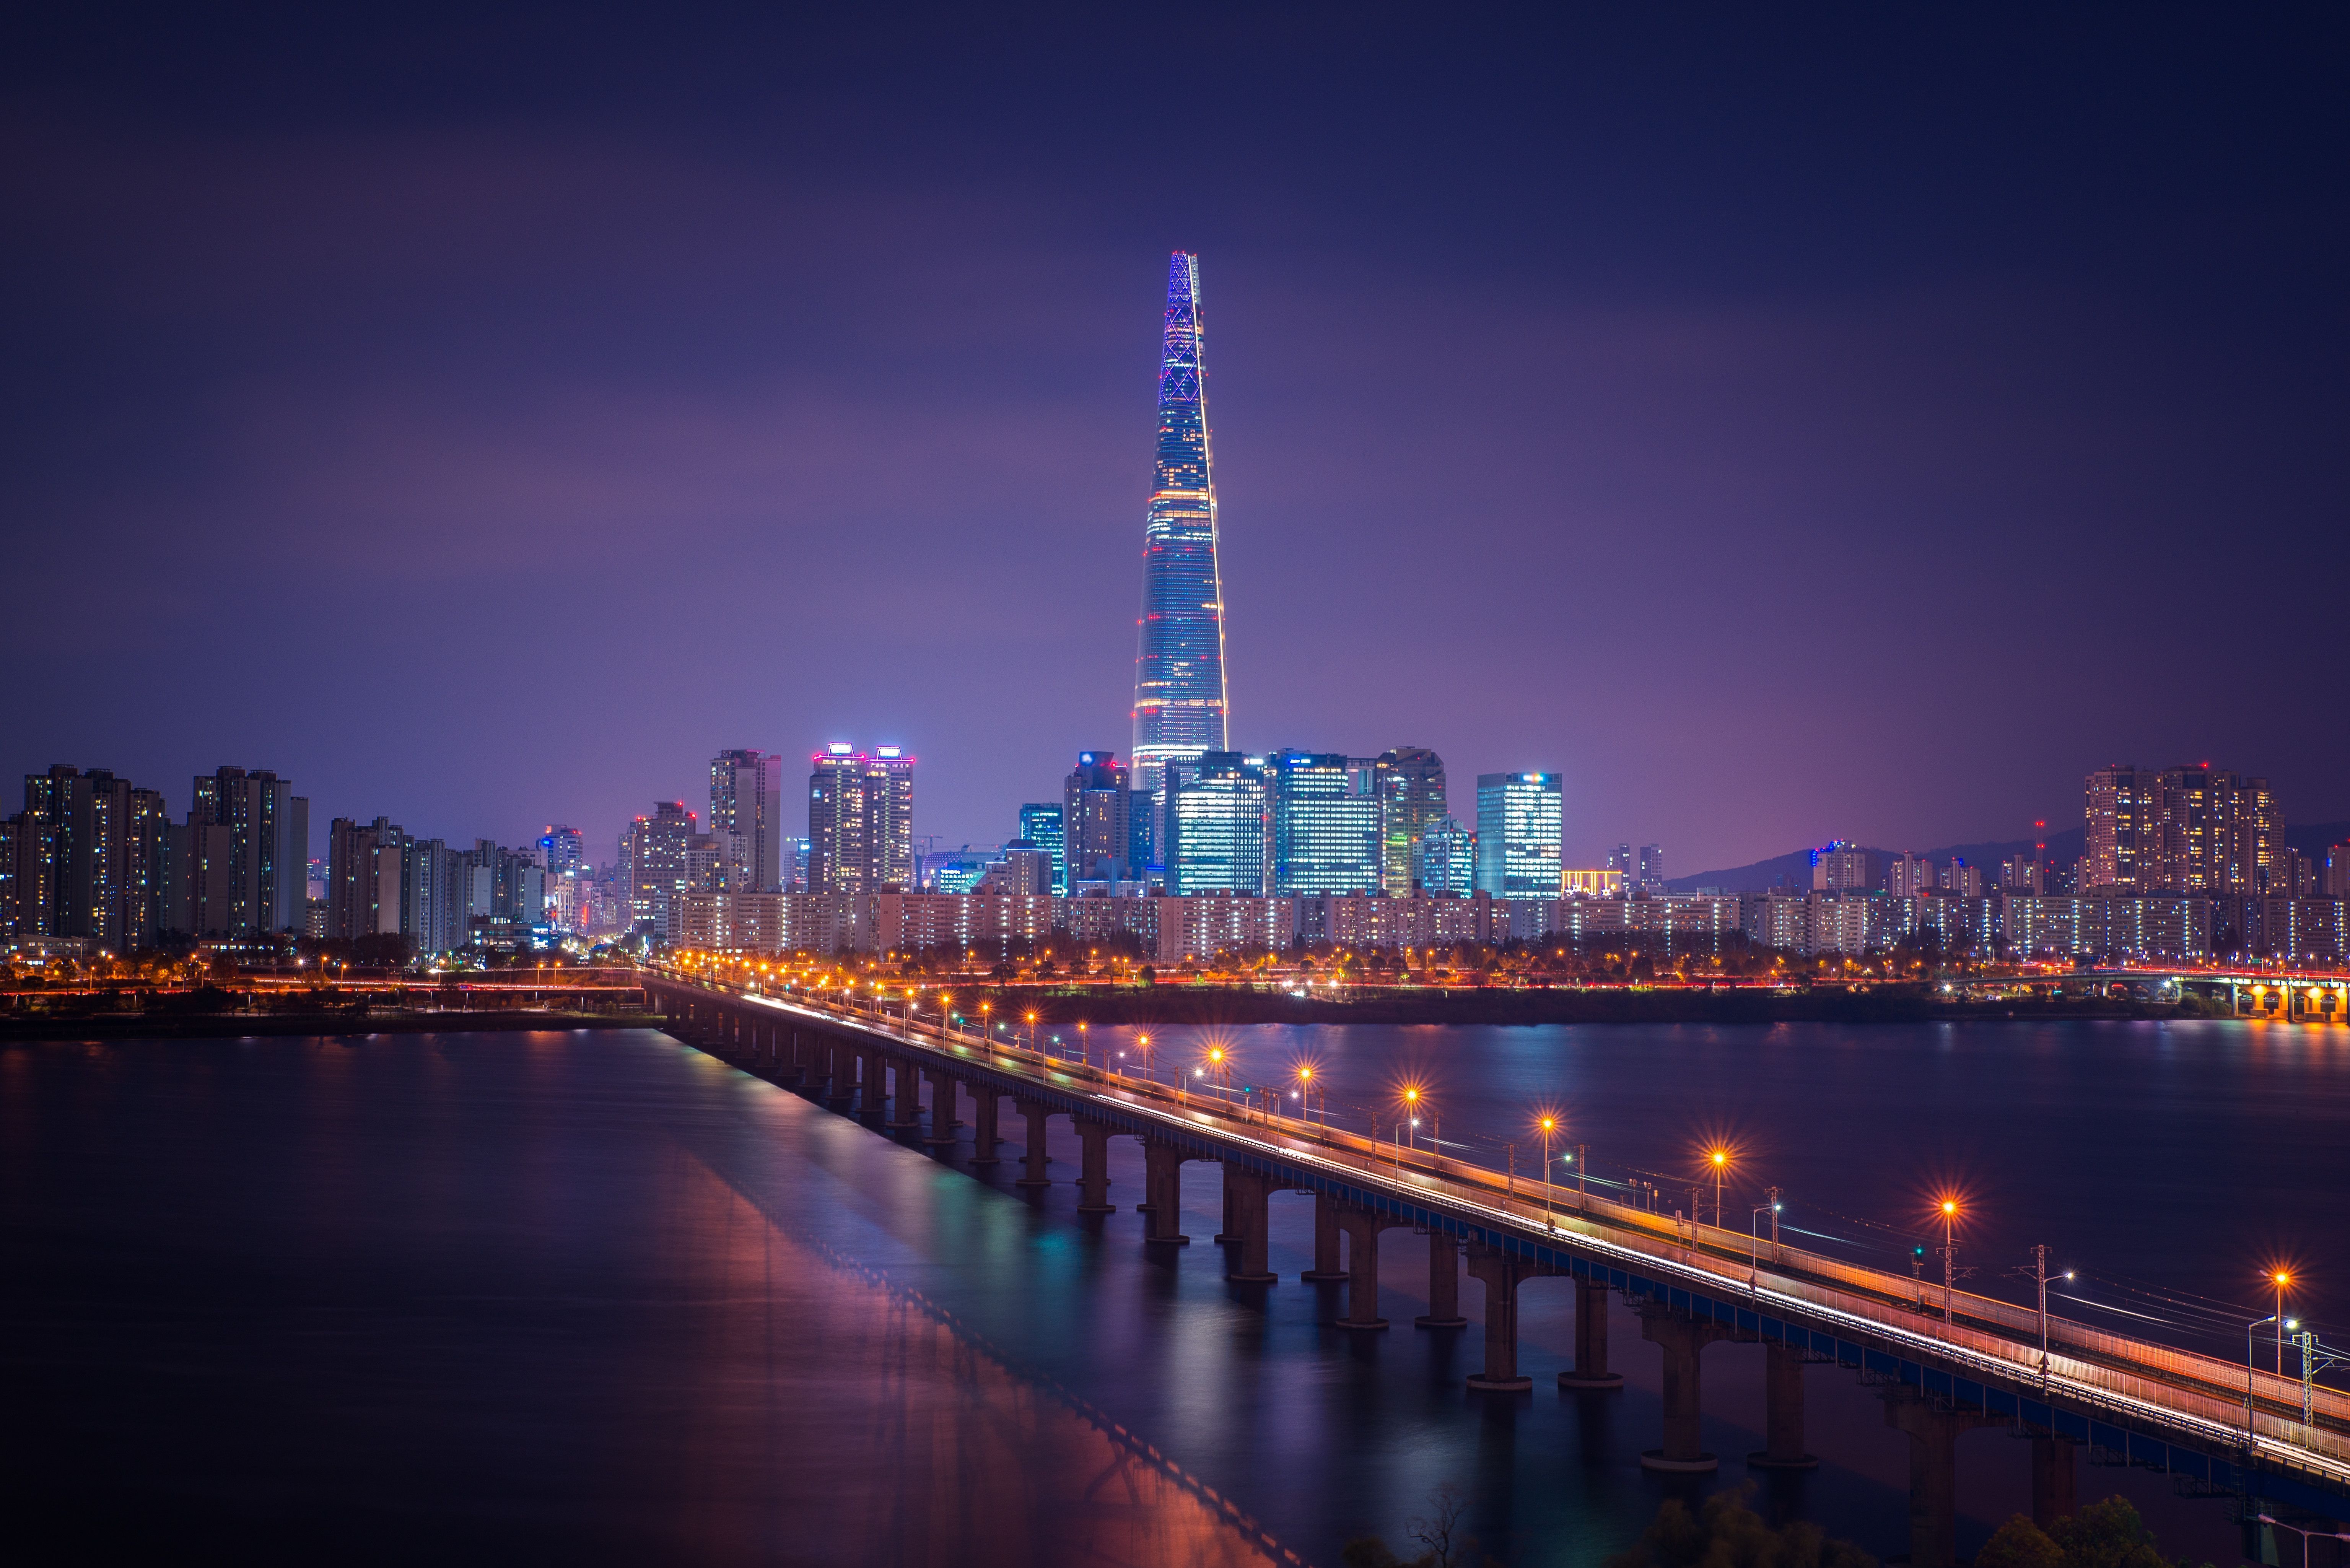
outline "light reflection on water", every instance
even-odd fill
[[[5,1470],[31,1502],[130,1550],[235,1545],[244,1559],[545,1556],[617,1560],[1035,1563],[1252,1561],[1253,1527],[1317,1563],[1360,1529],[1399,1532],[1437,1482],[1461,1482],[1487,1551],[1512,1563],[1595,1563],[1643,1525],[1668,1486],[1636,1467],[1657,1433],[1656,1358],[1619,1304],[1610,1330],[1621,1395],[1563,1396],[1551,1376],[1573,1358],[1569,1292],[1555,1281],[1523,1287],[1521,1360],[1537,1392],[1510,1399],[1468,1394],[1480,1334],[1417,1332],[1427,1265],[1408,1229],[1383,1239],[1384,1334],[1335,1330],[1342,1290],[1308,1284],[1310,1200],[1274,1199],[1273,1288],[1225,1283],[1214,1168],[1185,1167],[1186,1249],[1154,1256],[1139,1244],[1139,1152],[1113,1141],[1114,1217],[1077,1217],[1071,1186],[1020,1194],[1012,1159],[981,1178],[873,1133],[656,1034],[6,1047],[0,1051],[0,1215],[10,1247],[0,1297],[16,1331],[0,1345],[13,1401]],[[1873,1158],[2018,1166],[1991,1191],[2045,1195],[2036,1224],[2084,1216],[2110,1248],[2134,1245],[2129,1199],[2162,1206],[2170,1243],[2296,1161],[2313,1117],[2343,1126],[2341,1046],[2072,1027],[1991,1034],[1669,1031],[1315,1032],[1310,1043],[1334,1076],[1363,1081],[1407,1059],[1431,1071],[1453,1138],[1541,1089],[1564,1098],[1601,1148],[1669,1144],[1686,1119],[1731,1116],[1795,1187],[1880,1215],[1904,1188],[1865,1170]],[[1904,1548],[1906,1460],[1866,1389],[1826,1367],[1808,1380],[1817,1474],[1772,1480],[1759,1500],[1887,1552]],[[1723,1345],[1705,1357],[1706,1439],[1735,1485],[1762,1424],[1760,1351]],[[2181,1503],[2138,1472],[2084,1470],[2083,1496],[2130,1491],[2177,1552],[2227,1561],[2236,1549],[2218,1505]],[[2024,1446],[1987,1432],[1962,1444],[1962,1552],[2025,1499]],[[2168,1153],[2188,1137],[2237,1150],[2226,1189]],[[1282,1031],[1223,1031],[1244,1055],[1295,1048]],[[2339,1178],[2301,1173],[2305,1200],[2339,1205]],[[1076,1142],[1054,1125],[1055,1176],[1074,1174]]]

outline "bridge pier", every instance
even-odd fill
[[[921,1075],[929,1080],[931,1092],[930,1130],[921,1141],[929,1147],[947,1147],[956,1143],[957,1103],[955,1078],[936,1067],[926,1067]]]
[[[1517,1365],[1517,1288],[1523,1280],[1543,1272],[1533,1261],[1508,1256],[1497,1248],[1473,1243],[1469,1250],[1468,1271],[1482,1282],[1484,1290],[1484,1367],[1465,1380],[1472,1390],[1514,1393],[1532,1388],[1532,1378],[1519,1375]]]
[[[975,1151],[972,1163],[975,1165],[992,1165],[1000,1162],[995,1150],[998,1141],[998,1117],[1002,1095],[1001,1091],[974,1078],[966,1085],[975,1102],[975,1112],[973,1119]]]
[[[1955,1442],[1960,1434],[1974,1428],[2005,1424],[2005,1419],[1981,1413],[1934,1407],[1905,1387],[1886,1392],[1886,1425],[1909,1437],[1910,1568],[1956,1568],[1955,1534]]]
[[[1766,1449],[1747,1456],[1749,1468],[1792,1469],[1818,1468],[1819,1459],[1804,1451],[1804,1354],[1780,1340],[1765,1340]]]
[[[1235,1282],[1271,1283],[1278,1278],[1269,1268],[1269,1197],[1277,1187],[1270,1174],[1244,1168],[1229,1159],[1222,1164],[1229,1226],[1240,1252],[1225,1277]]]
[[[920,1128],[921,1109],[918,1071],[910,1061],[898,1057],[888,1064],[893,1074],[890,1116],[884,1122],[884,1129],[893,1131],[913,1130]]]
[[[1078,1213],[1112,1213],[1117,1206],[1107,1203],[1107,1189],[1110,1182],[1107,1167],[1107,1144],[1112,1131],[1108,1125],[1087,1117],[1076,1117],[1081,1146]]]
[[[1153,1140],[1146,1144],[1146,1189],[1149,1203],[1147,1241],[1166,1244],[1189,1244],[1190,1237],[1180,1233],[1180,1167],[1184,1156],[1175,1146]]]
[[[1313,1268],[1300,1274],[1300,1280],[1317,1282],[1344,1281],[1350,1277],[1341,1260],[1338,1203],[1326,1193],[1317,1190],[1314,1193],[1315,1261]]]
[[[1579,1279],[1575,1282],[1575,1366],[1558,1375],[1560,1387],[1586,1391],[1621,1391],[1623,1376],[1607,1369],[1609,1286]]]
[[[826,1102],[829,1107],[845,1110],[852,1101],[855,1090],[853,1054],[848,1044],[836,1037],[828,1037],[826,1045],[828,1061]]]
[[[1046,1142],[1046,1126],[1049,1111],[1040,1101],[1014,1096],[1014,1108],[1023,1117],[1026,1133],[1024,1173],[1014,1184],[1025,1188],[1040,1189],[1052,1184],[1045,1169],[1049,1161]]]
[[[1712,1322],[1700,1323],[1652,1303],[1640,1308],[1643,1338],[1659,1345],[1662,1355],[1663,1446],[1641,1454],[1641,1467],[1654,1470],[1681,1472],[1711,1471],[1719,1468],[1717,1456],[1701,1451],[1700,1356],[1705,1345],[1731,1337],[1731,1330]]]
[[[1378,1237],[1381,1231],[1407,1221],[1389,1219],[1368,1210],[1347,1206],[1340,1211],[1338,1223],[1347,1237],[1348,1289],[1347,1315],[1337,1320],[1337,1327],[1381,1331],[1388,1327],[1388,1321],[1378,1315]]]
[[[1429,1235],[1430,1312],[1414,1319],[1416,1327],[1443,1329],[1466,1327],[1468,1320],[1459,1311],[1460,1242],[1454,1234],[1432,1228]]]
[[[2075,1442],[2071,1438],[2051,1436],[2032,1438],[2032,1489],[2033,1522],[2044,1531],[2052,1528],[2057,1521],[2077,1512]]]
[[[868,1047],[858,1053],[862,1092],[858,1106],[859,1119],[876,1119],[886,1116],[886,1067],[884,1055],[878,1047]]]

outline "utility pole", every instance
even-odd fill
[[[1514,1175],[1515,1144],[1505,1145],[1508,1162],[1507,1190],[1510,1196],[1514,1197]]]
[[[1578,1182],[1578,1210],[1587,1211],[1587,1145],[1577,1144]]]
[[[2050,1373],[2047,1279],[2047,1245],[2038,1244],[2033,1248],[2037,1294],[2041,1350],[2038,1371],[2043,1379],[2046,1379]]]
[[[1774,1263],[1783,1262],[1780,1231],[1780,1214],[1782,1189],[1773,1185],[1765,1191],[1771,1207],[1773,1221],[1773,1238]]]

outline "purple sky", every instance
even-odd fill
[[[2350,326],[2343,13],[1617,15],[1523,30],[1423,32],[1439,12],[1206,13],[1187,36],[1078,8],[1009,23],[962,12],[819,30],[777,21],[401,12],[396,33],[251,12],[234,25],[73,8],[0,50],[0,339],[8,686],[0,779],[65,760],[162,784],[183,811],[190,774],[230,761],[290,774],[325,818],[386,814],[423,834],[515,840],[568,820],[605,859],[622,819],[659,795],[702,805],[713,750],[898,741],[918,753],[917,831],[996,841],[1087,745],[1126,747],[1165,254],[1201,253],[1236,745],[1438,749],[1466,814],[1477,772],[1545,765],[1566,774],[1569,860],[1660,839],[1676,875],[1838,836],[1918,847],[2078,821],[2081,774],[2103,762],[2209,760],[2269,774],[2292,821],[2349,818]]]

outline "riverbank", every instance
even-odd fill
[[[996,990],[973,993],[962,1008],[968,1017],[983,1000],[995,1018],[1022,1019],[1033,1010],[1041,1023],[1239,1024],[1267,1023],[1496,1024],[1708,1023],[1758,1024],[1805,1022],[1912,1023],[1940,1019],[2162,1019],[2207,1016],[2199,1003],[2161,1003],[2096,998],[2022,999],[1979,1002],[1944,1001],[1918,987],[1866,990],[1736,991],[1534,988],[1381,990],[1333,999],[1248,989],[1171,986]]]
[[[0,1041],[64,1041],[124,1039],[178,1039],[562,1031],[656,1028],[660,1022],[657,1015],[639,1012],[576,1012],[547,1011],[370,1011],[360,1014],[346,1009],[334,1012],[184,1014],[121,1012],[77,1016],[23,1014],[0,1019]]]

